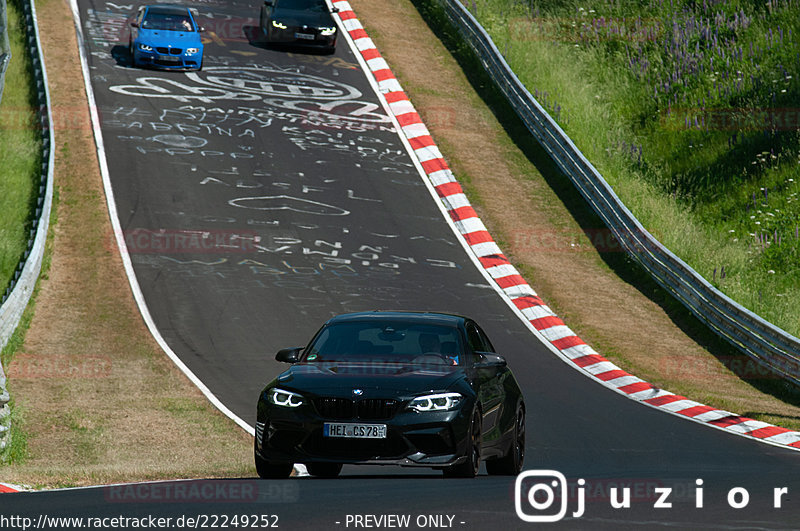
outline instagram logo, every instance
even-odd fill
[[[529,470],[518,475],[515,482],[514,499],[517,516],[525,522],[555,522],[561,520],[566,514],[568,498],[567,491],[567,481],[563,474],[554,470]]]

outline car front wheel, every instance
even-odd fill
[[[134,52],[134,46],[132,40],[129,40],[129,47],[128,47],[131,64],[133,67],[137,67]]]
[[[517,409],[514,428],[512,434],[512,441],[507,454],[500,458],[487,461],[486,464],[487,472],[491,475],[517,475],[521,470],[524,462],[525,446],[525,411],[524,407],[521,403]]]
[[[481,453],[482,431],[481,427],[482,423],[482,418],[479,410],[475,409],[470,426],[470,433],[466,455],[467,459],[463,463],[446,468],[442,471],[445,477],[462,478],[474,478],[478,473],[480,467]]]
[[[342,469],[342,464],[330,463],[310,463],[306,465],[309,475],[322,478],[333,478],[338,476]]]
[[[285,479],[289,477],[293,468],[293,463],[276,463],[268,462],[256,456],[255,463],[258,476],[263,479]]]
[[[289,477],[293,469],[293,463],[281,462],[270,462],[265,460],[258,455],[258,453],[254,452],[254,457],[256,469],[258,476],[263,479],[284,479]]]

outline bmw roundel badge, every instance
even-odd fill
[[[353,389],[353,394],[356,396],[361,396],[363,393],[363,389]]]

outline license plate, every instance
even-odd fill
[[[158,60],[168,62],[178,62],[180,61],[180,57],[172,56],[158,56]]]
[[[311,34],[299,33],[295,33],[295,38],[299,39],[308,40],[313,40],[315,39],[315,35]]]
[[[323,433],[325,437],[354,438],[359,438],[382,439],[386,438],[387,425],[374,424],[338,423],[325,423]]]

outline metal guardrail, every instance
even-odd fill
[[[6,0],[0,0],[0,103],[2,101],[5,73],[11,58],[11,53],[7,31],[8,26],[7,23]]]
[[[32,295],[41,270],[49,224],[53,193],[53,173],[54,165],[53,136],[50,101],[47,80],[40,43],[35,8],[32,0],[26,0],[22,2],[24,13],[27,38],[36,86],[39,108],[39,123],[42,141],[42,161],[37,203],[25,253],[15,272],[11,286],[0,297],[0,351],[6,345],[21,320],[24,311]],[[6,386],[6,379],[0,366],[0,449],[5,448],[10,419],[8,402],[10,398]]]
[[[639,222],[618,198],[611,187],[552,118],[534,98],[513,72],[483,27],[458,0],[437,0],[444,10],[447,17],[476,54],[486,70],[528,128],[605,223],[631,257],[638,261],[659,284],[716,333],[753,359],[795,384],[800,386],[800,340],[743,307],[715,288],[694,270],[655,239]]]

